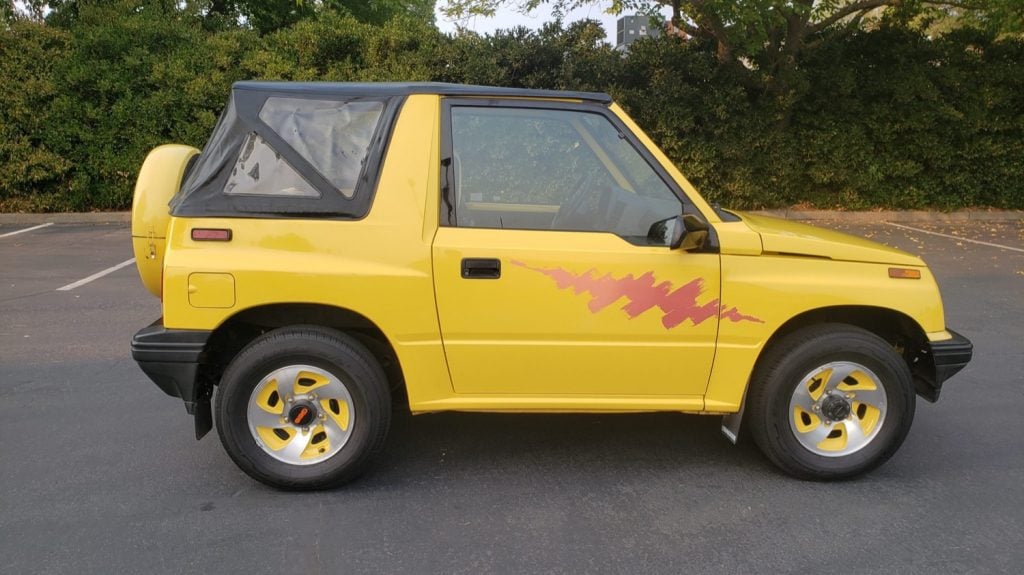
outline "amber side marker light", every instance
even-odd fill
[[[890,278],[899,279],[921,279],[921,272],[919,269],[901,268],[888,268],[888,274]]]
[[[229,229],[218,229],[196,228],[191,230],[191,239],[194,241],[230,241],[232,238],[232,231]]]

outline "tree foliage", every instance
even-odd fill
[[[123,209],[129,205],[134,178],[148,149],[171,141],[203,146],[234,82],[241,79],[371,81],[427,80],[537,88],[606,91],[612,94],[710,199],[735,207],[758,208],[799,204],[831,208],[1024,207],[1024,41],[971,16],[942,36],[931,36],[916,18],[881,18],[873,27],[820,34],[814,49],[804,53],[783,99],[747,67],[722,62],[715,42],[671,36],[639,40],[624,54],[603,43],[604,31],[595,23],[549,24],[537,32],[519,28],[488,35],[439,33],[430,20],[401,9],[383,21],[317,3],[314,13],[286,26],[260,31],[240,20],[240,3],[223,15],[212,10],[212,3],[169,0],[110,0],[102,2],[52,1],[45,21],[22,14],[0,29],[0,210],[66,210]]]
[[[350,15],[361,22],[380,25],[398,16],[408,16],[433,22],[434,0],[270,0],[210,0],[209,12],[229,18],[241,16],[259,32],[268,33],[290,26],[302,20],[311,18],[321,13],[338,13]]]
[[[522,0],[447,0],[442,9],[448,16],[493,15],[502,4],[513,4],[526,13],[544,4],[552,6],[556,14],[585,5],[604,5],[608,13],[619,14],[625,11],[657,13],[656,8],[667,7],[671,9],[670,28],[674,33],[711,45],[720,64],[732,66],[747,85],[763,87],[779,98],[790,98],[802,80],[800,73],[801,64],[830,37],[860,31],[867,22],[895,21],[907,23],[923,16],[931,18],[944,15],[977,25],[984,24],[991,29],[1012,30],[1019,27],[1024,19],[1024,2],[1019,0]]]

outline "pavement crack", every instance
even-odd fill
[[[323,573],[323,566],[320,551],[320,544],[321,534],[324,526],[323,517],[323,502],[320,500],[318,508],[318,517],[316,534],[314,542],[314,555],[316,566],[316,572],[318,575]]]
[[[55,290],[49,289],[48,290],[32,293],[15,296],[6,298],[0,299],[0,303],[4,303],[18,300],[28,298],[34,297],[47,294],[52,292]]]

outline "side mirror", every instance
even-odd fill
[[[649,244],[667,246],[671,249],[677,249],[681,248],[685,251],[690,251],[702,248],[708,236],[708,224],[692,214],[687,214],[672,217],[657,221],[650,226],[647,238]]]

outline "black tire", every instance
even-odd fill
[[[746,412],[750,433],[765,456],[786,473],[798,478],[812,480],[836,480],[850,478],[874,469],[890,458],[903,442],[913,421],[916,399],[910,371],[906,363],[889,343],[870,332],[851,325],[836,323],[828,323],[801,329],[784,337],[766,350],[755,371],[748,394]],[[833,362],[852,362],[866,367],[875,374],[884,390],[886,411],[878,429],[859,450],[837,456],[822,456],[802,444],[790,422],[791,401],[799,384],[816,370]]]
[[[253,478],[270,486],[287,490],[309,490],[335,487],[352,480],[364,471],[372,455],[382,448],[390,425],[391,411],[389,386],[385,374],[371,353],[356,339],[335,330],[314,326],[294,326],[274,330],[255,339],[235,357],[225,372],[219,386],[216,399],[216,427],[225,450],[238,467]],[[309,465],[292,465],[271,456],[259,444],[249,428],[247,411],[254,389],[263,378],[277,369],[293,365],[310,365],[329,372],[340,380],[351,397],[355,414],[349,436],[341,449],[323,461]]]

